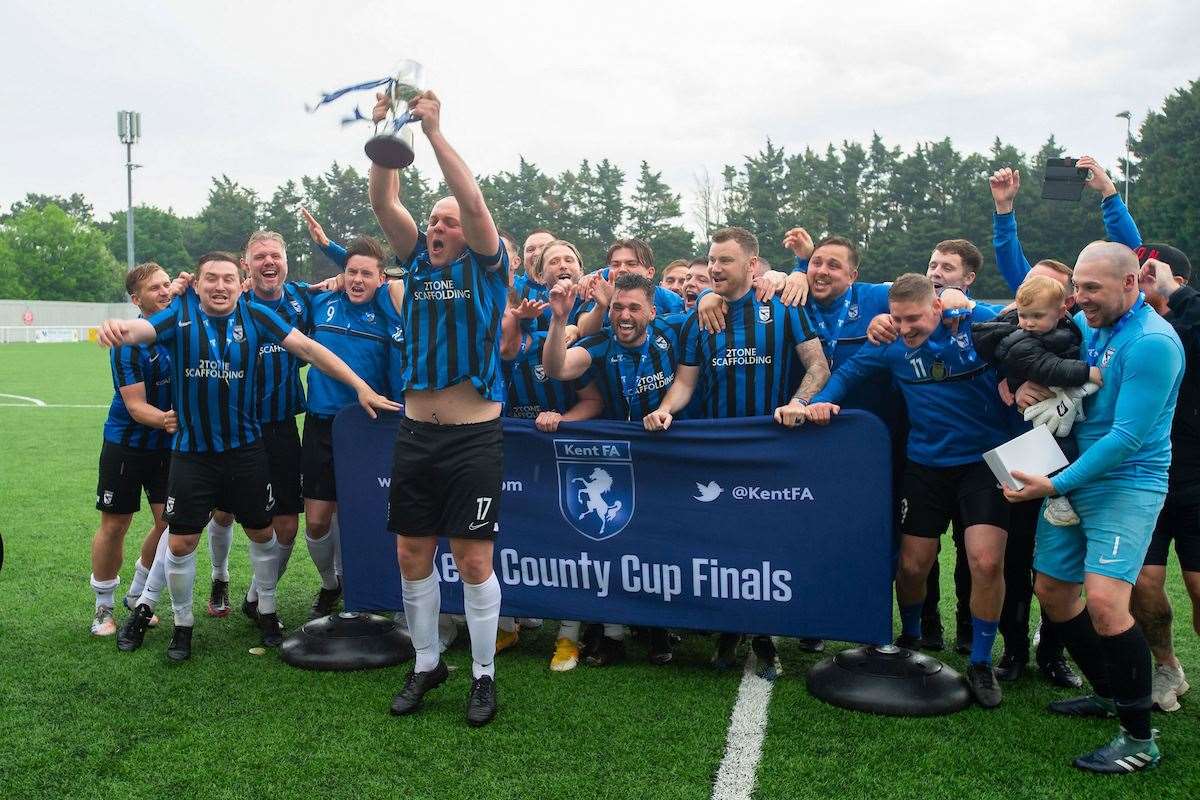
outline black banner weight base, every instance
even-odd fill
[[[848,709],[891,716],[934,716],[951,714],[964,709],[972,700],[962,675],[940,661],[927,655],[890,645],[848,649],[818,663],[808,671],[806,681],[808,690],[814,696],[832,705]]]
[[[414,657],[414,651],[408,636],[392,618],[375,614],[358,612],[343,612],[307,622],[285,638],[280,650],[280,657],[287,664],[304,669],[328,671],[348,671],[380,668],[398,665]]]

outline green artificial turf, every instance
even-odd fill
[[[498,657],[500,717],[484,730],[467,729],[463,717],[470,668],[464,630],[447,655],[453,674],[418,716],[396,720],[386,710],[408,667],[353,674],[303,672],[282,664],[274,653],[251,655],[258,635],[242,617],[213,620],[203,615],[208,557],[201,545],[194,657],[183,665],[164,662],[171,616],[165,594],[159,608],[165,621],[135,654],[119,654],[112,639],[93,640],[87,632],[94,598],[88,586],[90,540],[98,521],[93,497],[102,425],[112,389],[106,354],[91,345],[0,345],[0,393],[35,397],[51,405],[94,405],[98,408],[0,407],[0,530],[5,542],[5,563],[0,575],[0,800],[32,798],[601,798],[704,798],[710,795],[741,675],[715,673],[708,665],[712,640],[688,635],[671,667],[650,667],[635,643],[627,666],[553,674],[547,669],[556,626],[524,634],[516,648]],[[1110,780],[1074,772],[1068,759],[1107,740],[1115,723],[1056,719],[1043,712],[1046,701],[1062,695],[1031,676],[1008,688],[1002,708],[931,719],[892,719],[837,710],[813,699],[804,688],[803,672],[820,658],[781,643],[785,676],[775,685],[756,798],[923,797],[988,798],[1106,796],[1169,798],[1200,796],[1200,688],[1179,713],[1155,716],[1165,757],[1158,771]],[[301,546],[281,586],[281,616],[289,624],[304,619],[318,580]],[[1170,577],[1179,653],[1200,679],[1200,653],[1178,571]],[[149,514],[136,517],[126,545],[122,590],[127,587]],[[240,533],[231,564],[235,597],[250,575]],[[947,559],[944,597],[953,598]],[[949,654],[947,662],[962,670],[962,659]]]

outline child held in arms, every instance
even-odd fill
[[[1102,384],[1101,369],[1080,359],[1082,334],[1067,313],[1067,293],[1061,282],[1049,277],[1034,275],[1025,280],[1018,289],[1015,307],[1007,309],[991,321],[972,325],[971,333],[976,352],[1004,376],[1009,391],[1014,394],[1024,381],[1032,381],[1052,389],[1056,396],[1026,409],[1025,420],[1046,426],[1057,439],[1069,461],[1079,456],[1077,446],[1069,434],[1077,416],[1082,417],[1082,397],[1094,393]],[[1048,522],[1061,526],[1079,524],[1079,519],[1066,496],[1050,497],[1043,513]],[[943,303],[954,305],[953,299],[944,296],[956,290],[948,290],[943,296]]]

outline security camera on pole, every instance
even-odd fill
[[[140,113],[132,111],[118,111],[118,132],[120,141],[126,146],[127,152],[126,168],[127,172],[127,218],[126,222],[127,256],[127,269],[132,270],[135,263],[132,194],[132,170],[142,165],[132,163],[131,151],[132,145],[140,140]]]

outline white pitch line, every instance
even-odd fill
[[[95,409],[105,409],[110,407],[106,405],[70,404],[48,404],[39,401],[37,405],[33,405],[26,403],[0,403],[0,407],[23,408],[46,408],[53,409],[72,408]],[[11,397],[11,395],[0,395],[1,396]]]
[[[42,407],[47,406],[45,402],[36,398],[11,394],[0,393],[0,397],[1,397],[25,401],[25,403],[19,404],[3,404],[12,406],[21,405],[28,405],[30,404],[35,407]]]
[[[758,765],[761,759],[773,682],[758,677],[754,671],[755,659],[752,652],[747,659],[727,735],[725,752],[717,773],[712,794],[713,800],[751,800],[755,788]]]

